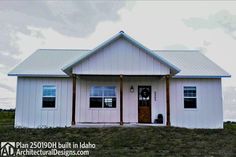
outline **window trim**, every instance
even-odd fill
[[[117,103],[118,96],[117,98],[117,86],[113,84],[93,84],[89,86],[88,95],[89,95],[88,98],[88,106],[90,110],[112,110],[117,109],[118,105],[117,107],[118,104]],[[104,92],[103,91],[102,96],[92,96],[90,95],[91,89],[92,87],[96,87],[94,86],[101,87],[115,87],[115,96],[104,96]],[[90,107],[90,98],[102,98],[102,107]],[[116,107],[104,107],[104,102],[105,98],[116,98]]]
[[[54,84],[43,84],[41,87],[42,92],[40,93],[42,93],[41,98],[41,109],[44,110],[56,110],[58,105],[57,104],[57,86]],[[43,96],[43,92],[44,86],[54,86],[56,91],[55,92],[55,96],[47,96]],[[46,97],[44,98],[48,97],[52,97],[55,98],[55,107],[43,107],[43,98]]]
[[[198,97],[197,86],[195,85],[185,85],[184,84],[182,93],[183,95],[183,106],[184,110],[185,110],[189,111],[194,110],[194,111],[198,109]],[[184,103],[185,98],[190,98],[195,98],[196,100],[196,108],[185,108]],[[186,97],[184,95],[184,88],[186,87],[192,87],[196,88],[196,96],[194,97],[190,97],[186,96]]]

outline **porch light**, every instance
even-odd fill
[[[130,90],[131,94],[132,93],[134,92],[134,88],[133,85],[131,85]]]

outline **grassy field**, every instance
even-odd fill
[[[65,142],[69,141],[82,142],[90,142],[96,144],[96,149],[90,150],[90,156],[103,156],[101,157],[110,156],[166,156],[187,156],[185,157],[194,156],[214,156],[218,157],[236,156],[236,124],[225,124],[225,129],[214,129],[210,130],[202,129],[189,129],[169,127],[171,128],[163,127],[147,127],[129,128],[125,127],[103,128],[85,128],[81,129],[75,128],[66,128],[44,129],[13,129],[13,113],[6,113],[0,112],[0,141],[19,141],[23,142],[32,141],[54,141]]]

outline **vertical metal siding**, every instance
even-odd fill
[[[118,39],[117,41],[100,50],[74,67],[73,69],[73,73],[78,74],[106,74],[111,75],[115,74],[120,75],[118,74],[123,74],[140,75],[138,74],[149,75],[158,74],[162,75],[169,74],[170,72],[169,68],[161,63],[145,52],[142,49],[138,48],[130,43],[123,39]]]
[[[221,79],[171,79],[170,85],[171,91],[171,115],[170,113],[171,119],[171,125],[180,127],[195,128],[223,128],[223,119],[222,98],[221,83]],[[197,109],[184,109],[184,105],[183,88],[185,86],[196,86],[197,90]]]
[[[27,127],[31,128],[44,127],[63,127],[71,125],[71,109],[72,87],[72,83],[70,78],[23,78],[19,77],[17,83],[17,91],[16,112],[15,127]],[[49,84],[56,85],[56,107],[48,109],[46,108],[42,108],[42,88],[44,84]]]
[[[72,83],[70,78],[17,78],[17,96],[15,122],[15,127],[28,127],[32,128],[43,127],[63,127],[71,125],[72,89]],[[221,79],[170,79],[170,111],[171,125],[174,126],[192,128],[223,128],[223,115]],[[119,122],[119,84],[118,77],[89,77],[85,78],[81,78],[77,80],[76,111],[76,122]],[[152,123],[159,113],[164,115],[164,125],[166,120],[165,83],[165,79],[156,77],[126,77],[124,80],[124,122],[137,123],[138,121],[138,92],[137,94],[138,85],[152,85]],[[117,107],[114,109],[89,109],[89,90],[92,85],[115,85],[117,88]],[[55,84],[57,89],[56,102],[56,109],[42,109],[42,86],[46,84]],[[183,98],[183,86],[197,86],[197,109],[184,109]],[[134,93],[130,93],[130,88],[132,84],[134,88]],[[156,101],[155,98],[155,91],[156,93]]]

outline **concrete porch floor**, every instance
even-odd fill
[[[159,124],[149,123],[151,124],[145,123],[125,123],[122,125],[121,125],[118,123],[77,123],[77,124],[72,126],[72,128],[102,128],[117,127],[138,127],[153,126],[157,126],[155,127],[162,126],[166,126],[163,124]]]

